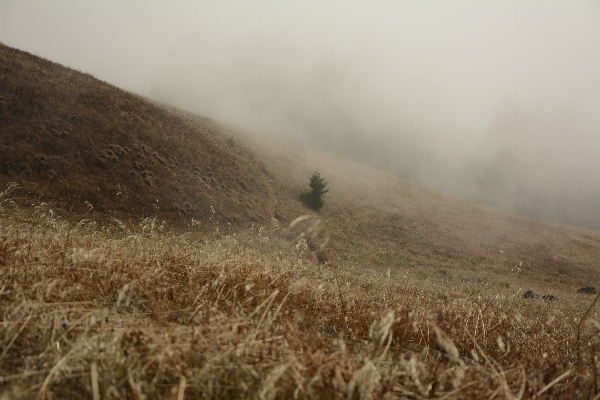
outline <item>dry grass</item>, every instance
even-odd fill
[[[0,398],[282,398],[595,398],[599,393],[597,349],[600,328],[595,299],[574,293],[579,286],[594,286],[599,277],[600,233],[530,221],[453,199],[345,160],[254,135],[247,135],[205,119],[147,101],[82,74],[0,44],[0,312],[3,318],[0,351]],[[307,212],[296,196],[316,169],[331,185],[322,214],[296,219]],[[521,297],[526,289],[559,296],[559,303]]]
[[[0,310],[3,316],[3,334],[0,359],[0,386],[3,398],[76,398],[94,395],[95,386],[101,398],[533,398],[590,398],[598,393],[596,352],[600,327],[595,309],[586,314],[589,302],[581,302],[582,296],[561,299],[558,303],[524,300],[518,290],[510,294],[468,284],[423,286],[417,279],[390,279],[384,274],[359,274],[347,265],[316,264],[305,237],[295,242],[303,226],[282,229],[274,219],[271,225],[238,234],[174,233],[151,217],[134,226],[117,223],[104,226],[87,219],[74,224],[60,218],[43,203],[28,211],[11,203],[7,194],[3,199],[0,229]]]

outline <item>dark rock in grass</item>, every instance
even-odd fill
[[[551,294],[545,294],[547,295],[543,295],[541,298],[545,301],[553,302],[558,301],[558,298],[555,296]]]
[[[577,293],[582,294],[588,294],[593,295],[597,294],[597,292],[595,288],[593,287],[583,287],[579,289],[578,288]]]
[[[529,290],[525,292],[524,291],[523,298],[528,299],[542,299],[542,300],[551,302],[558,301],[558,298],[552,294],[548,294],[541,296],[537,294],[531,290]]]
[[[530,299],[536,299],[540,297],[539,295],[535,293],[531,290],[529,290],[525,292],[524,291],[523,298]]]

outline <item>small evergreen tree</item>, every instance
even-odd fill
[[[327,184],[317,171],[310,178],[309,185],[312,191],[303,191],[299,197],[302,203],[316,211],[319,211],[323,207],[324,203],[323,195],[330,190],[326,188]]]

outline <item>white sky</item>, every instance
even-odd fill
[[[18,2],[2,1],[0,5],[0,41],[90,73],[119,86],[147,95],[163,66],[187,43],[194,42],[207,47],[220,47],[224,53],[281,45],[280,54],[274,56],[294,61],[295,53],[309,55],[304,64],[317,63],[327,56],[340,57],[358,85],[366,85],[386,99],[417,103],[416,117],[441,113],[474,130],[486,130],[491,114],[499,102],[509,97],[526,107],[533,106],[549,111],[566,104],[590,105],[581,113],[596,114],[600,103],[600,2],[297,2],[228,2],[194,1],[176,2],[54,1]],[[287,44],[291,54],[285,54]]]

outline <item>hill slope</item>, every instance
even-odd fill
[[[297,194],[307,185],[309,176],[316,170],[329,182],[330,191],[326,196],[326,204],[321,214],[332,236],[331,245],[336,261],[348,262],[364,270],[390,268],[392,275],[400,277],[407,274],[425,279],[470,280],[507,287],[532,287],[537,290],[558,289],[562,288],[571,293],[579,286],[593,284],[600,278],[600,232],[539,222],[511,215],[447,196],[378,171],[340,158],[255,134],[239,131],[240,141],[256,152],[258,158],[264,162],[278,198],[279,214],[283,220],[289,221],[308,211],[297,202]]]
[[[53,203],[57,207],[86,216],[140,219],[154,215],[178,224],[188,224],[192,217],[201,221],[212,217],[228,223],[267,220],[273,213],[273,199],[269,196],[268,181],[251,155],[239,147],[227,145],[227,139],[217,125],[209,119],[199,118],[192,120],[84,74],[18,50],[0,44],[0,186],[14,180],[22,189],[19,194],[27,199]]]

